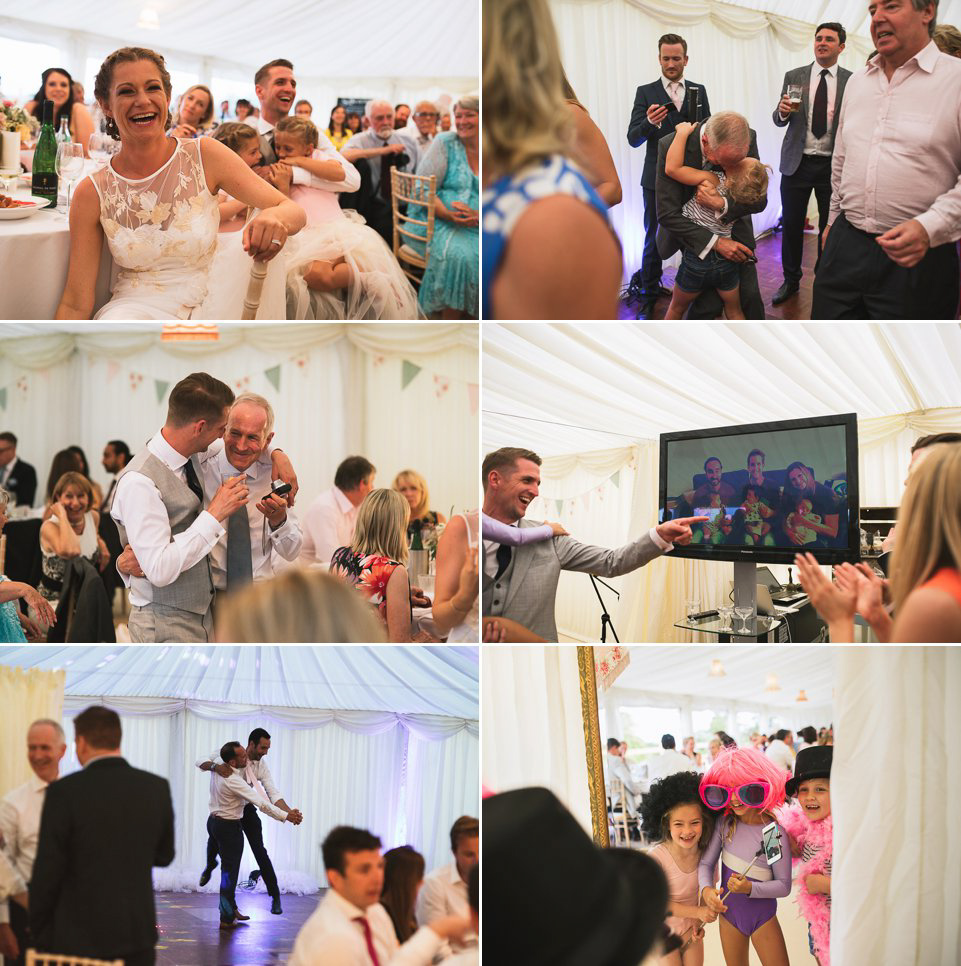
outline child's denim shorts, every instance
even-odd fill
[[[722,257],[712,250],[702,259],[692,252],[685,250],[680,268],[675,279],[675,285],[688,293],[702,292],[708,290],[731,291],[739,286],[739,269],[736,263]]]

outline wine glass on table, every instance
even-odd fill
[[[696,616],[699,610],[699,601],[695,598],[688,598],[685,603],[687,617],[688,623],[696,626],[697,622]]]
[[[90,158],[94,160],[100,168],[106,165],[110,158],[112,153],[107,142],[114,140],[107,135],[95,132],[90,135],[88,142],[88,147]]]
[[[56,170],[59,178],[67,183],[67,200],[66,213],[69,218],[71,188],[73,184],[81,178],[83,172],[84,160],[83,146],[75,142],[63,142],[58,145],[56,163]]]

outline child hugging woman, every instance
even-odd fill
[[[717,913],[699,902],[698,869],[702,853],[713,833],[714,816],[703,804],[699,795],[700,775],[686,770],[653,782],[648,793],[643,796],[640,812],[644,834],[649,839],[658,843],[648,852],[661,866],[668,881],[669,893],[667,926],[682,942],[681,948],[661,957],[659,966],[702,966],[704,959],[703,924],[716,921]]]
[[[699,125],[685,122],[678,125],[665,159],[665,173],[674,180],[693,187],[709,186],[721,196],[739,204],[754,205],[767,193],[769,167],[748,156],[737,164],[717,172],[694,168],[683,164],[688,137]],[[690,304],[703,291],[714,288],[722,298],[726,319],[745,319],[740,302],[738,264],[722,257],[712,250],[702,259],[698,253],[684,249],[681,266],[675,278],[672,300],[666,314],[665,319],[681,319]],[[682,214],[691,221],[718,236],[732,238],[732,224],[722,220],[718,211],[698,201],[696,193],[682,206]]]
[[[726,747],[700,780],[700,797],[709,808],[720,813],[712,836],[702,856],[698,872],[701,899],[708,908],[720,915],[720,938],[727,966],[749,966],[749,944],[753,945],[762,966],[789,966],[784,937],[776,917],[777,898],[789,895],[791,890],[791,844],[784,829],[778,824],[782,856],[769,866],[763,852],[762,827],[776,820],[772,810],[784,803],[787,773],[755,749]],[[718,857],[722,863],[721,889],[715,888]]]

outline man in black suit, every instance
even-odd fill
[[[671,294],[661,284],[662,261],[656,246],[657,220],[655,193],[658,147],[661,140],[672,134],[679,122],[704,120],[711,115],[705,87],[684,80],[683,73],[688,61],[686,40],[675,34],[666,34],[658,40],[659,59],[662,75],[658,80],[637,88],[627,136],[631,147],[637,147],[646,142],[647,146],[641,182],[643,194],[645,241],[641,268],[632,279],[631,289],[638,294],[641,303],[639,316],[651,316],[654,303],[659,296]]]
[[[165,779],[131,767],[120,755],[121,726],[117,713],[107,708],[93,705],[75,718],[77,756],[84,769],[49,785],[41,817],[38,849],[29,891],[30,923],[39,950],[108,960],[122,959],[126,966],[152,966],[155,961],[155,945],[158,938],[151,872],[152,866],[168,866],[174,858],[174,818],[169,786]]]
[[[17,459],[17,438],[12,432],[2,432],[0,436],[0,485],[15,496],[15,505],[32,506],[37,488],[37,476],[33,466]]]
[[[738,204],[721,197],[716,190],[687,186],[667,176],[665,169],[666,154],[674,138],[673,134],[659,141],[656,186],[657,211],[660,228],[657,238],[659,255],[666,260],[680,248],[692,251],[702,258],[711,252],[739,264],[740,299],[745,318],[763,320],[765,313],[759,290],[754,252],[756,245],[750,215],[764,210],[767,204],[766,194],[753,206]],[[759,158],[756,135],[742,115],[727,111],[714,115],[689,134],[685,150],[684,164],[693,168],[732,167],[748,156]],[[720,212],[721,221],[733,222],[731,239],[716,235],[685,217],[681,207],[696,193],[700,202]],[[715,289],[702,292],[692,305],[688,315],[688,319],[716,319],[722,312],[722,299]]]

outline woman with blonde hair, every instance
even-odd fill
[[[411,621],[410,586],[406,563],[408,556],[406,532],[410,511],[408,501],[395,490],[382,488],[369,492],[358,509],[352,543],[335,551],[331,559],[330,570],[350,583],[374,606],[387,629],[387,639],[392,642],[409,642],[411,638]]]
[[[483,6],[484,188],[482,318],[616,319],[622,268],[619,244],[607,219],[607,207],[583,173],[569,161],[573,147],[572,116],[565,100],[558,40],[546,0],[486,0]]]
[[[400,493],[407,501],[410,507],[410,518],[407,529],[408,540],[424,528],[434,528],[447,522],[445,515],[430,509],[427,482],[422,475],[411,469],[406,469],[399,472],[392,483],[392,489]]]
[[[217,640],[222,643],[253,643],[276,642],[299,643],[374,643],[386,640],[383,625],[353,591],[336,578],[315,570],[289,569],[273,579],[254,582],[237,594],[227,597],[217,611]]]
[[[809,553],[797,558],[802,585],[820,614],[829,624],[832,643],[852,641],[854,613],[860,612],[884,643],[957,643],[961,638],[961,486],[961,443],[940,443],[925,448],[926,456],[912,465],[898,516],[898,540],[892,553],[890,590],[893,619],[882,602],[886,584],[866,564],[843,564],[835,569],[836,583],[831,584]]]
[[[177,109],[173,117],[171,130],[168,132],[169,136],[185,138],[195,138],[209,132],[215,125],[213,121],[214,105],[211,91],[205,85],[197,84],[189,87],[179,100]]]

